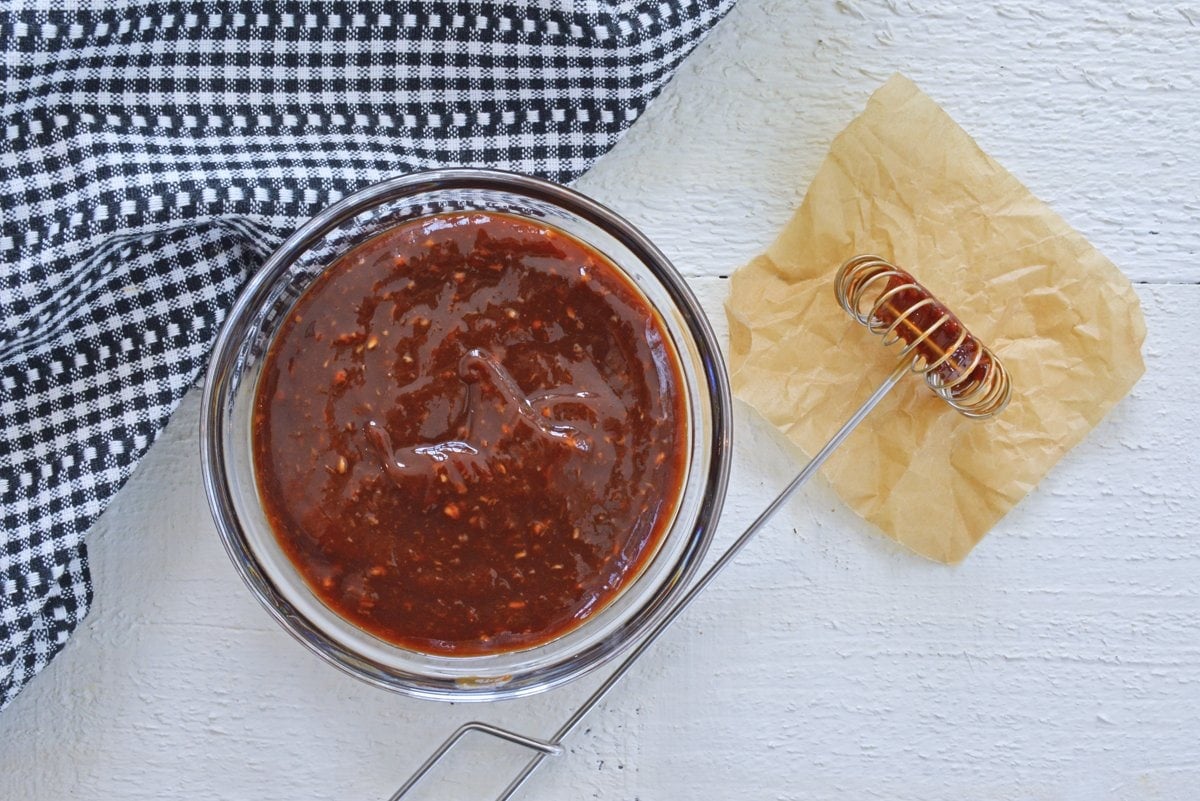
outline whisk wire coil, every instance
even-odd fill
[[[835,293],[842,308],[888,346],[903,342],[901,357],[911,357],[911,370],[922,376],[931,390],[957,411],[970,418],[986,418],[1000,413],[1011,399],[1011,381],[1007,370],[999,359],[970,332],[953,313],[907,272],[878,256],[861,254],[845,262],[838,271],[835,281]]]

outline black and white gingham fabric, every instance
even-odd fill
[[[569,182],[612,146],[734,0],[547,0],[514,2],[235,3],[134,3],[69,10],[0,10],[0,86],[0,637],[0,709],[59,651],[92,599],[83,534],[134,468],[202,367],[209,347],[240,285],[288,231],[345,193],[397,173],[442,165],[494,166]]]

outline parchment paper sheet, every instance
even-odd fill
[[[918,376],[908,376],[829,461],[823,473],[846,503],[893,538],[926,557],[949,563],[958,561],[1125,395],[1145,370],[1140,351],[1146,328],[1134,289],[1115,266],[984,152],[950,117],[908,79],[895,75],[872,96],[866,109],[835,140],[798,211],[769,250],[735,273],[727,305],[733,390],[803,450],[814,454],[890,371],[898,358],[898,346],[887,349],[836,305],[832,281],[839,264],[857,253],[875,253],[907,269],[962,319],[1006,364],[1013,380],[1014,399],[1000,417],[986,421],[967,420],[935,397]]]

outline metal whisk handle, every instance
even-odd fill
[[[388,801],[401,801],[465,734],[475,731],[527,747],[534,753],[508,786],[497,796],[496,801],[508,801],[527,780],[546,757],[561,752],[561,742],[601,700],[676,619],[705,589],[791,496],[804,486],[836,449],[904,376],[910,369],[907,360],[902,360],[888,377],[813,458],[690,588],[681,598],[550,738],[543,740],[477,721],[466,723],[448,737]]]

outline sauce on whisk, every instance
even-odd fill
[[[672,520],[685,470],[686,421],[679,361],[657,314],[617,268],[601,255],[561,231],[500,214],[439,214],[397,227],[349,251],[321,275],[294,305],[269,350],[256,393],[253,447],[260,497],[279,544],[323,603],[356,625],[399,646],[446,655],[484,654],[535,646],[571,630],[617,595],[654,553]]]
[[[964,392],[984,382],[992,364],[991,356],[982,349],[977,339],[969,334],[957,316],[916,282],[910,274],[893,267],[894,274],[887,281],[885,292],[896,291],[881,303],[875,314],[885,326],[896,324],[894,333],[908,345],[919,339],[914,349],[926,365],[935,365],[931,372],[941,384],[949,386],[951,393]],[[920,337],[929,330],[928,336]]]

